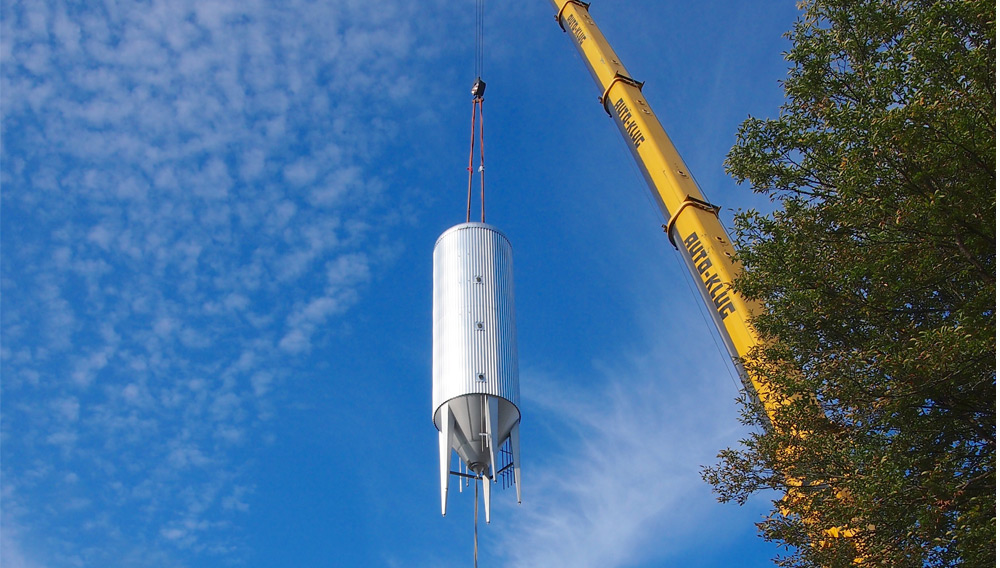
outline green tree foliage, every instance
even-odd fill
[[[789,554],[778,562],[790,566],[851,566],[856,557],[869,566],[994,566],[996,561],[995,478],[996,459],[995,74],[995,3],[991,0],[807,0],[792,32],[785,102],[777,119],[747,119],[726,162],[731,175],[781,204],[775,213],[742,212],[735,223],[740,257],[746,269],[735,288],[767,306],[755,323],[767,342],[747,367],[767,378],[792,400],[771,425],[749,401],[744,419],[762,428],[703,472],[723,501],[744,501],[757,490],[805,483],[759,524],[765,538],[789,545]],[[829,538],[823,531],[831,526],[855,530],[850,538]]]

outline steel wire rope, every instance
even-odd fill
[[[485,154],[484,127],[483,100],[479,99],[479,123],[480,145],[480,165],[479,169],[481,185],[481,222],[485,224]]]
[[[477,124],[478,124],[480,162],[478,172],[480,176],[481,222],[485,223],[485,164],[483,110],[483,96],[474,96],[471,125],[470,148],[469,163],[467,168],[468,172],[467,213],[466,222],[471,222],[472,187],[475,171],[473,167],[474,163],[476,142]]]
[[[471,123],[470,145],[469,164],[467,168],[469,177],[468,178],[467,212],[466,221],[468,223],[471,219],[471,204],[472,192],[473,172],[472,167],[474,158],[475,148],[476,105],[476,102],[474,98],[473,103]]]
[[[483,95],[485,84],[482,79],[484,56],[484,38],[485,0],[477,0],[476,8],[475,43],[475,65],[476,81],[473,88],[473,105],[471,123],[470,152],[468,170],[467,212],[466,223],[471,222],[471,207],[473,178],[475,173],[473,168],[475,153],[477,118],[478,113],[480,164],[478,170],[480,176],[481,196],[481,222],[485,223],[485,164],[484,141],[483,108]]]
[[[476,40],[475,67],[477,77],[481,77],[483,72],[484,54],[484,33],[485,11],[485,0],[477,0]]]
[[[742,394],[746,389],[734,374],[732,357],[721,343],[718,327],[709,314],[703,298],[699,291],[695,290],[690,271],[681,258],[676,254],[669,254],[679,268],[687,288],[693,299],[705,327],[708,331],[717,352],[722,360],[726,363],[724,367],[738,394]],[[654,212],[662,209],[654,200],[651,189],[625,140],[620,134],[616,125],[612,125],[613,135],[619,142],[616,146],[625,156],[625,162],[631,165],[630,170],[636,182],[633,186],[642,193],[650,206],[647,214],[662,225],[663,218]],[[689,172],[693,181],[706,198],[705,193],[693,175]],[[615,118],[611,117],[612,123]]]
[[[684,278],[688,288],[700,307],[699,312],[705,325],[722,360],[726,362],[724,366],[739,396],[745,395],[747,389],[746,384],[734,366],[738,363],[742,368],[742,362],[735,361],[728,348],[723,345],[724,341],[720,336],[721,331],[714,317],[710,315],[709,309],[699,291],[694,289],[693,278]],[[710,197],[708,191],[699,183],[697,178],[690,168],[685,168],[690,178],[707,203],[714,203]],[[685,272],[690,272],[684,261],[676,255],[672,255],[676,263],[678,263]],[[720,217],[719,222],[727,233],[725,226]]]
[[[683,260],[674,255],[670,255],[681,269],[681,273],[689,277],[682,278],[686,283],[687,287],[699,308],[697,309],[718,353],[722,360],[728,362],[724,366],[731,381],[740,395],[744,394],[745,388],[734,374],[734,370],[732,357],[720,342],[719,330],[717,325],[709,320],[708,308],[699,292],[695,290],[690,273]],[[637,182],[636,188],[642,187],[647,189],[642,192],[651,208],[649,214],[654,216],[661,225],[663,220],[661,216],[653,214],[653,210],[660,211],[661,207],[654,202],[650,187],[644,176],[642,176],[635,158],[618,130],[617,125],[611,127],[615,132],[613,137],[619,140],[618,150],[626,154],[626,162],[630,164],[632,173]],[[582,62],[585,68],[589,68],[589,64],[577,50],[573,50],[578,60]],[[707,196],[692,174],[688,172],[691,178],[707,200]],[[614,118],[609,115],[610,119],[614,123]]]
[[[474,568],[478,568],[478,516],[479,508],[478,504],[479,498],[478,483],[472,483],[475,487],[475,499],[474,522]]]

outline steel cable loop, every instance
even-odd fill
[[[467,168],[468,172],[467,211],[466,222],[471,222],[471,204],[473,179],[475,171],[473,167],[475,154],[477,126],[478,122],[479,146],[480,163],[478,170],[480,175],[481,203],[481,222],[485,223],[485,165],[483,105],[483,96],[474,96],[472,109],[469,163]]]
[[[473,103],[471,123],[470,148],[468,171],[468,184],[467,207],[466,223],[470,222],[471,218],[471,201],[472,193],[473,171],[473,165],[475,146],[476,107],[477,106],[476,99],[474,99]]]
[[[484,131],[483,98],[480,98],[478,106],[479,106],[479,121],[480,143],[480,166],[479,170],[481,182],[481,222],[485,224],[485,154]]]

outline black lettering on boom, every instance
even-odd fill
[[[708,271],[714,266],[697,234],[693,232],[683,240],[685,248],[702,279],[705,289],[721,319],[725,319],[730,313],[736,312],[736,308],[729,296],[728,286],[723,283],[718,273]],[[624,108],[624,102],[620,100],[615,106],[620,118],[622,114],[619,104]]]
[[[576,19],[574,15],[570,14],[567,18],[567,22],[569,26],[570,31],[576,39],[578,43],[582,43],[586,38],[585,32],[584,31]]]
[[[635,148],[638,148],[645,138],[640,129],[638,123],[634,119],[626,104],[621,97],[614,105],[618,117],[621,125],[626,135],[632,142]]]

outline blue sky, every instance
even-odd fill
[[[2,279],[0,551],[4,568],[71,567],[356,566],[411,567],[469,565],[472,551],[472,495],[452,493],[447,518],[439,516],[436,432],[431,421],[431,252],[437,235],[464,218],[470,86],[474,77],[474,2],[381,0],[4,2],[0,14],[2,121]],[[521,376],[524,504],[517,506],[511,490],[494,496],[493,524],[480,527],[480,566],[549,567],[768,566],[778,549],[758,539],[753,524],[768,508],[770,495],[743,506],[717,504],[698,471],[744,434],[737,421],[736,382],[642,180],[568,37],[555,24],[549,2],[487,2],[485,50],[488,221],[503,230],[513,244]],[[745,116],[774,116],[780,101],[787,31],[797,15],[792,0],[675,2],[596,1],[590,11],[634,75],[708,197],[721,206],[727,225],[737,208],[770,206],[724,175],[721,164]]]

